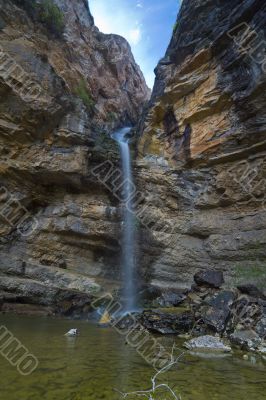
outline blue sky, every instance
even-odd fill
[[[129,42],[136,60],[140,66],[145,76],[148,86],[152,88],[154,80],[154,75],[153,71],[159,60],[164,55],[170,40],[178,11],[180,2],[179,0],[90,0],[89,2],[91,11],[94,17],[96,26],[104,33],[116,33],[126,38]]]

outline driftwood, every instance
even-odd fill
[[[116,391],[120,394],[123,399],[128,398],[131,396],[145,397],[149,400],[156,400],[156,397],[154,397],[156,394],[156,390],[163,388],[164,390],[165,388],[169,395],[170,393],[173,400],[181,400],[181,396],[176,394],[174,390],[166,383],[158,383],[158,385],[156,381],[158,377],[158,376],[170,370],[173,366],[178,364],[178,363],[181,358],[186,353],[183,353],[175,359],[174,355],[175,345],[173,345],[171,356],[171,359],[170,363],[157,372],[156,373],[151,379],[152,386],[151,389],[145,390],[136,391],[125,393],[122,392],[116,389]]]

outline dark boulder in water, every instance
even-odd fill
[[[142,326],[151,331],[162,334],[174,334],[185,333],[191,330],[193,326],[194,322],[194,318],[192,313],[186,312],[178,314],[166,313],[159,311],[155,311],[147,310],[142,313],[139,320]]]

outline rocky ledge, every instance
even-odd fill
[[[223,274],[218,271],[203,271],[197,273],[194,278],[195,282],[190,291],[183,295],[183,300],[179,305],[175,306],[175,296],[180,294],[168,292],[168,300],[172,294],[173,303],[162,310],[161,308],[146,310],[140,315],[139,320],[143,327],[152,332],[162,334],[169,334],[180,335],[182,338],[186,333],[190,336],[217,335],[238,346],[245,350],[251,350],[263,353],[266,345],[266,295],[253,285],[242,285],[237,288],[229,289],[223,286],[224,280]],[[150,304],[153,307],[160,302],[162,295],[158,298],[153,300]],[[192,342],[190,347],[201,347],[199,343],[197,345]],[[208,341],[203,340],[205,348]]]

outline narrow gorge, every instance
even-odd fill
[[[121,314],[127,318],[115,324],[119,334],[129,328],[132,315],[139,331],[155,335],[173,335],[180,340],[209,335],[225,340],[227,346],[261,355],[256,371],[250,372],[224,358],[218,366],[243,380],[248,399],[263,400],[266,388],[261,378],[256,398],[252,384],[265,373],[266,335],[266,93],[266,3],[260,0],[182,0],[168,49],[155,69],[155,84],[151,91],[126,39],[118,35],[102,33],[96,26],[87,0],[0,0],[0,317],[11,331],[16,328],[16,318],[23,318],[21,333],[23,339],[29,337],[37,350],[37,340],[32,333],[48,321],[43,330],[56,335],[60,329],[70,329],[68,320],[80,330],[90,331],[91,358],[89,366],[81,348],[68,341],[65,367],[70,361],[75,347],[79,359],[73,371],[74,387],[70,378],[66,391],[42,398],[49,400],[119,399],[110,388],[117,383],[112,374],[119,370],[126,387],[131,360],[138,372],[130,381],[138,386],[150,375],[126,346],[131,341],[106,332]],[[191,357],[181,367],[185,382],[194,373],[202,381],[205,367],[212,370],[211,385],[222,379],[210,361],[201,360],[198,367]],[[245,399],[231,381],[221,392],[210,392],[213,399],[222,400],[234,394],[236,400]],[[97,372],[97,383],[78,391],[79,377],[86,381],[86,371],[94,362]],[[208,385],[186,392],[180,379],[185,400],[206,400]],[[36,400],[44,394],[35,382],[22,400]],[[109,307],[101,315],[106,295],[122,307],[116,316]],[[54,368],[60,370],[60,354],[65,351],[54,338]],[[22,394],[18,386],[12,396],[5,387],[5,400],[13,400]],[[63,386],[62,375],[46,377]],[[168,337],[164,337],[167,348],[168,355],[172,345]],[[106,392],[100,391],[101,379],[105,382]],[[186,348],[193,351],[195,343],[189,342]],[[128,362],[123,364],[117,347]],[[114,362],[114,371],[104,370]],[[143,2],[138,0],[136,7],[143,9]],[[238,360],[243,361],[243,354],[237,353]],[[80,343],[88,345],[81,334]],[[176,381],[175,375],[170,375],[170,381]],[[244,355],[251,363],[253,356]]]

